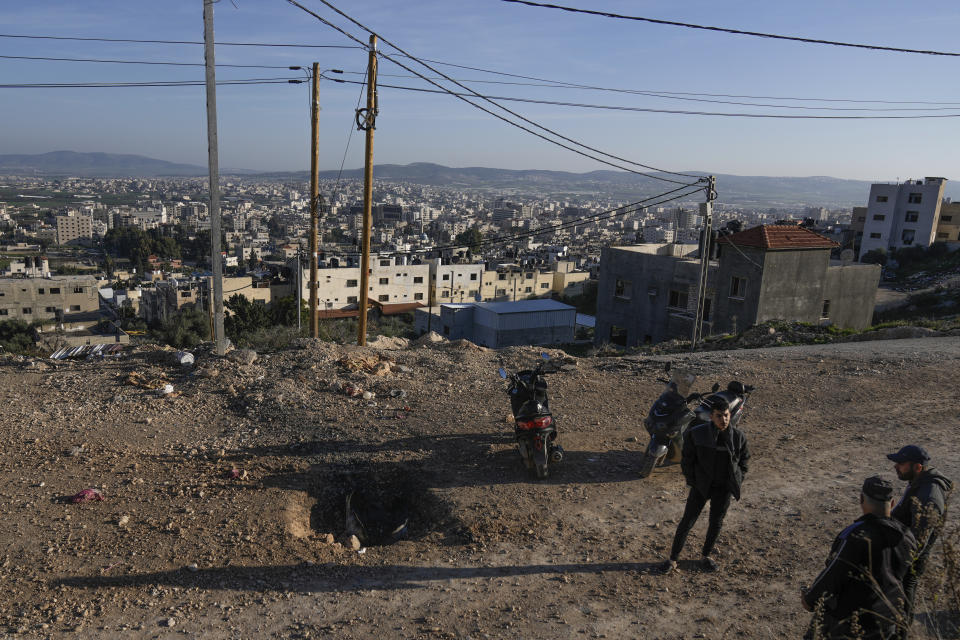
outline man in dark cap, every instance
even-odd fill
[[[801,592],[801,605],[810,612],[819,606],[805,638],[861,638],[865,640],[890,640],[905,623],[906,597],[902,583],[916,549],[916,541],[906,526],[890,517],[893,500],[893,488],[890,482],[878,476],[872,476],[863,483],[860,500],[863,515],[839,534],[835,539],[825,568],[807,590]]]
[[[930,465],[930,457],[924,448],[916,445],[906,445],[896,453],[888,454],[887,458],[893,462],[898,478],[908,482],[905,492],[892,511],[892,517],[910,528],[918,543],[918,551],[903,584],[907,598],[907,623],[912,622],[913,604],[918,582],[937,537],[945,507],[947,493],[952,489],[954,483]],[[906,639],[906,628],[900,636]]]

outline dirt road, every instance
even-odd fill
[[[0,433],[5,443],[0,466],[0,589],[0,630],[25,637],[238,638],[798,638],[809,618],[798,605],[798,590],[819,572],[834,534],[859,515],[857,499],[862,478],[879,472],[896,479],[884,455],[910,442],[924,445],[945,474],[960,480],[957,398],[960,338],[934,338],[693,354],[671,359],[699,375],[698,389],[735,378],[756,386],[742,424],[754,455],[741,502],[732,505],[718,543],[719,574],[701,573],[695,565],[707,518],[693,530],[679,573],[663,577],[653,567],[664,559],[683,508],[685,487],[677,467],[664,467],[642,481],[635,474],[647,438],[640,421],[662,386],[655,382],[666,358],[582,358],[549,379],[551,402],[568,456],[545,482],[532,479],[515,454],[502,381],[495,375],[499,354],[510,367],[534,362],[537,349],[510,349],[500,354],[462,343],[383,351],[311,343],[281,354],[220,359],[199,355],[196,369],[182,369],[163,351],[140,352],[119,361],[50,364],[9,358],[0,369]],[[410,514],[408,540],[358,551],[345,546],[344,499],[352,488],[372,500],[406,504]],[[923,622],[945,629],[947,613],[922,601],[916,638],[934,637]],[[88,487],[100,489],[105,500],[73,505],[62,499]],[[164,398],[147,387],[172,383],[177,393]],[[348,395],[349,385],[376,394],[372,399]]]

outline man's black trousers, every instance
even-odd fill
[[[677,528],[671,551],[670,558],[676,560],[684,546],[688,535],[698,518],[708,500],[710,501],[709,524],[703,546],[702,557],[708,556],[712,550],[720,530],[722,522],[730,504],[731,494],[727,488],[711,488],[710,496],[706,497],[695,488],[691,486],[683,516]]]

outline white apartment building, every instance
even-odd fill
[[[871,186],[859,257],[874,249],[890,250],[914,245],[929,246],[934,241],[940,214],[942,198],[947,179],[940,177],[927,177],[923,180],[909,180],[900,184],[875,184]]]
[[[430,264],[410,265],[406,256],[380,256],[372,255],[370,261],[368,300],[388,304],[411,303],[417,302],[427,305],[428,299]],[[331,267],[318,269],[318,307],[323,310],[355,308],[359,301],[361,272],[359,267]],[[310,300],[310,270],[305,266],[301,276],[301,294],[304,300]]]
[[[441,259],[437,258],[429,261],[429,269],[431,292],[431,298],[434,303],[461,302],[473,302],[480,293],[484,267],[483,263],[470,263],[442,264]]]

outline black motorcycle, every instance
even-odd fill
[[[510,397],[511,407],[515,423],[515,435],[520,456],[527,468],[535,471],[538,478],[548,477],[550,463],[559,463],[563,457],[563,449],[555,442],[557,437],[557,425],[550,411],[544,374],[553,372],[544,368],[549,359],[549,354],[541,353],[542,359],[535,368],[514,373],[509,373],[502,367],[498,369],[500,377],[509,381],[507,392]]]
[[[735,426],[739,423],[747,399],[753,387],[744,385],[738,381],[731,381],[725,391],[719,391],[720,385],[714,384],[710,394],[688,393],[696,378],[690,374],[675,372],[670,379],[659,379],[667,386],[650,409],[643,424],[650,435],[650,441],[640,465],[639,476],[643,478],[649,476],[656,467],[668,462],[680,462],[682,457],[683,437],[687,430],[693,426],[710,421],[713,402],[719,398],[726,400],[730,407],[731,416],[730,425]],[[692,411],[689,407],[689,403],[699,399],[699,405]],[[670,363],[666,364],[665,371],[670,373]]]

